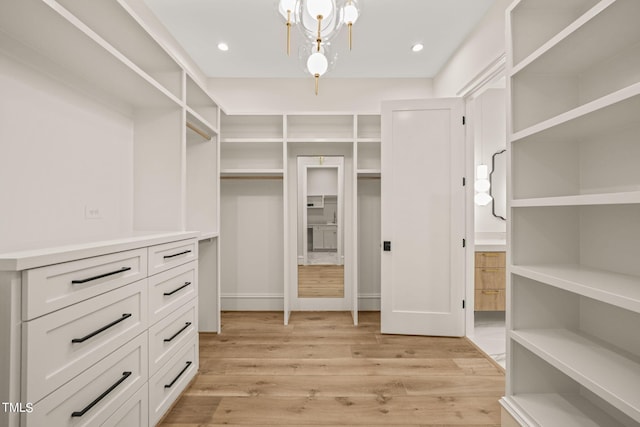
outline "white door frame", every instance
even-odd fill
[[[296,195],[288,198],[290,223],[289,251],[292,255],[288,282],[285,286],[285,290],[288,294],[289,307],[290,311],[353,311],[352,287],[355,286],[350,273],[356,267],[353,255],[353,242],[348,246],[346,241],[353,232],[351,225],[352,217],[345,210],[344,206],[345,200],[345,182],[346,174],[343,172],[339,181],[339,192],[343,195],[339,209],[343,218],[342,236],[339,237],[344,259],[345,270],[344,283],[344,298],[298,298],[298,287],[297,271],[298,265],[298,223],[299,209],[303,209],[298,201],[302,193],[297,185],[299,173],[291,174],[290,177],[296,177],[293,181],[287,183],[290,195]],[[323,147],[319,148],[309,143],[289,146],[289,167],[290,171],[294,168],[298,169],[298,157],[324,157],[324,165],[328,164],[331,158],[340,159],[343,171],[347,169],[346,160],[350,153],[351,145],[340,150]],[[330,153],[320,155],[316,153]],[[352,188],[356,187],[351,182]]]
[[[465,263],[466,279],[466,299],[467,309],[465,315],[466,336],[473,336],[475,331],[475,212],[473,183],[475,182],[474,128],[475,118],[473,113],[475,100],[480,95],[498,78],[506,74],[506,55],[503,53],[465,85],[457,94],[464,99],[465,105],[466,127],[467,125],[465,140],[467,153],[466,160],[467,191],[466,198],[466,204],[467,250]]]

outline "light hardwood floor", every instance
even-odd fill
[[[298,297],[303,298],[344,298],[344,265],[298,265]]]
[[[504,395],[504,373],[496,364],[482,354],[465,338],[450,338],[380,335],[380,313],[360,312],[360,326],[353,327],[350,312],[293,312],[289,326],[283,326],[282,313],[264,312],[225,312],[222,316],[223,334],[200,334],[200,373],[164,420],[162,427],[229,426],[364,426],[500,426],[499,398]]]

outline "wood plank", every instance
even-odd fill
[[[202,396],[183,394],[163,420],[163,425],[175,425],[176,423],[201,425],[211,422],[214,412],[221,400],[221,398],[213,396]]]
[[[219,344],[226,343],[230,345],[249,344],[269,344],[273,343],[274,339],[278,339],[282,343],[291,344],[318,345],[341,344],[349,345],[352,344],[377,344],[376,338],[373,334],[361,332],[359,333],[344,334],[339,332],[331,333],[321,331],[317,331],[313,334],[299,333],[283,334],[279,336],[273,333],[265,334],[227,334],[221,335],[216,339],[207,340],[207,344],[217,343]]]
[[[294,359],[307,358],[331,358],[350,357],[351,350],[349,345],[310,345],[288,344],[241,344],[232,346],[220,345],[217,343],[200,343],[200,349],[207,352],[207,357],[212,358],[240,358],[249,355],[257,355],[263,358],[290,358]]]
[[[261,426],[346,426],[379,425],[415,427],[422,426],[498,426],[500,421],[498,398],[504,394],[504,373],[467,339],[381,335],[379,313],[360,313],[361,326],[354,327],[349,312],[316,312],[292,313],[290,326],[282,326],[282,313],[268,312],[223,313],[223,334],[200,334],[200,371],[179,401],[163,420],[161,427]]]
[[[366,345],[351,345],[353,357],[360,358],[459,358],[466,358],[464,357],[478,358],[479,352],[472,346],[465,342],[454,345],[452,344],[439,346],[431,345],[398,345],[388,344]]]
[[[408,394],[402,382],[399,377],[387,376],[325,376],[289,375],[256,375],[252,376],[240,375],[199,375],[187,393],[191,395],[248,397],[252,396],[283,397],[324,397],[341,396],[350,397],[403,396]],[[414,394],[420,394],[421,386],[427,383],[413,382]],[[438,383],[434,379],[433,384],[442,384],[442,380]],[[450,390],[455,386],[449,385]],[[501,392],[498,397],[505,393]]]
[[[206,357],[200,359],[200,373],[239,375],[327,375],[331,376],[354,375],[390,375],[414,376],[426,375],[430,376],[439,375],[445,376],[474,375],[502,375],[501,371],[497,370],[494,365],[484,359],[463,359],[474,362],[469,364],[459,363],[451,359],[359,359],[346,358],[330,359],[303,359],[299,360],[287,359],[244,358],[230,359],[210,358]]]
[[[344,266],[336,265],[302,265],[298,267],[298,298],[344,298]]]
[[[489,377],[457,376],[423,376],[401,377],[398,379],[405,387],[408,395],[432,396],[492,396],[498,399],[505,395],[504,377],[496,373],[496,375]]]
[[[212,421],[223,424],[252,424],[263,423],[281,425],[301,425],[314,424],[329,425],[358,424],[363,425],[424,424],[426,419],[431,423],[452,424],[479,423],[496,424],[500,422],[500,408],[497,397],[454,397],[402,396],[389,398],[379,397],[338,397],[303,398],[281,397],[226,397],[219,403]]]

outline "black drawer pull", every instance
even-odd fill
[[[170,338],[166,339],[164,339],[164,342],[170,342],[185,330],[191,325],[191,322],[186,322],[184,327],[183,327],[172,336]]]
[[[191,250],[187,250],[185,251],[170,255],[166,255],[163,257],[164,259],[176,257],[177,256],[186,254],[191,252]]]
[[[120,379],[105,391],[93,401],[83,409],[81,411],[73,412],[70,417],[81,417],[87,412],[91,409],[97,404],[111,392],[123,382],[133,373],[129,371],[125,371]]]
[[[191,361],[187,361],[186,364],[186,365],[180,372],[173,380],[170,384],[166,384],[165,383],[164,388],[171,388],[174,384],[184,373],[190,366],[192,363]]]
[[[71,284],[80,284],[95,280],[113,275],[123,272],[131,270],[131,267],[122,267],[121,269],[107,273],[99,275],[84,279],[76,280],[72,280]]]
[[[185,282],[185,284],[177,288],[170,292],[166,292],[162,295],[166,296],[169,296],[181,290],[190,285],[191,285],[191,282]]]
[[[72,343],[81,343],[91,338],[112,327],[128,318],[133,315],[130,313],[124,313],[122,317],[85,336],[81,338],[76,338],[72,339]]]

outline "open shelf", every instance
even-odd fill
[[[634,0],[617,0],[597,14],[593,18],[543,53],[521,70],[513,70],[511,78],[512,100],[514,106],[513,129],[517,132],[636,83],[640,67],[640,62],[636,59],[640,53],[640,28],[635,20],[640,13],[640,3]]]
[[[640,204],[623,204],[621,205],[599,205],[577,206],[533,207],[511,209],[511,263],[514,267],[524,265],[574,264],[582,267],[608,271],[613,273],[640,277],[640,248],[636,243],[640,237]]]
[[[571,196],[545,197],[526,199],[514,199],[511,203],[511,207],[526,207],[557,206],[578,206],[597,205],[620,204],[636,204],[640,203],[640,191],[635,191],[631,192],[612,193],[598,194],[590,194]]]
[[[349,137],[341,138],[338,137],[334,138],[310,137],[304,138],[287,138],[287,142],[292,143],[353,143],[354,139]]]
[[[536,0],[522,0],[516,4],[509,15],[512,27],[512,47],[513,65],[515,66],[553,39],[567,27],[579,18],[593,6],[598,4],[599,0],[566,0],[562,1],[548,0],[544,1]]]
[[[605,347],[599,342],[565,329],[534,329],[511,331],[510,337],[557,369],[564,373],[620,410],[640,423],[640,393],[638,393],[638,384],[640,384],[640,363]]]
[[[283,142],[283,138],[262,138],[258,137],[252,138],[232,138],[226,137],[222,138],[222,142],[227,144],[256,143],[276,143],[281,145]]]
[[[182,70],[174,59],[163,47],[159,45],[147,31],[142,20],[136,19],[134,13],[123,0],[95,0],[90,2],[73,0],[54,0],[66,9],[94,31],[107,42],[138,66],[146,73],[151,76],[178,99],[182,99]]]
[[[283,169],[221,169],[221,176],[226,177],[230,177],[245,176],[249,177],[254,176],[282,177],[284,172]]]
[[[515,265],[511,267],[511,273],[553,286],[576,294],[595,299],[623,308],[640,313],[640,277],[614,273],[609,271],[573,264],[544,264],[542,265]]]
[[[543,426],[584,427],[625,427],[625,425],[601,410],[590,401],[578,393],[526,393],[515,395],[510,398],[526,412],[538,425]]]
[[[354,115],[287,115],[287,141],[292,142],[353,142],[355,137],[354,132]]]
[[[49,4],[39,0],[24,0],[17,2],[1,2],[0,7],[0,26],[7,35],[2,35],[3,44],[8,53],[24,62],[77,88],[93,94],[100,98],[126,105],[130,108],[145,107],[179,107],[181,103],[177,97],[92,30],[63,8],[53,1]]]
[[[223,169],[277,169],[279,170],[283,168],[283,145],[281,141],[277,140],[255,140],[241,142],[223,142],[221,145],[221,163]]]
[[[512,152],[512,177],[514,184],[514,199],[521,199],[579,195],[586,194],[611,194],[615,198],[625,197],[616,194],[640,191],[640,170],[634,160],[640,156],[640,146],[637,142],[637,135],[640,130],[640,82],[629,87],[513,135]]]
[[[218,119],[218,105],[209,95],[205,89],[193,78],[187,73],[186,76],[186,94],[185,98],[188,109],[193,114],[199,117],[200,120],[217,133],[219,128]]]
[[[358,177],[380,177],[381,175],[381,170],[379,169],[358,169],[357,172]]]
[[[232,141],[236,140],[245,141],[257,140],[264,141],[274,140],[283,141],[283,116],[279,115],[230,115],[222,114],[221,121],[222,135],[225,140]]]
[[[357,133],[356,135],[359,142],[379,142],[381,138],[381,115],[357,115]]]

